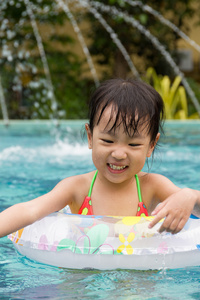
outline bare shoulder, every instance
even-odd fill
[[[140,172],[138,175],[141,181],[148,182],[151,184],[157,184],[167,182],[165,183],[169,182],[167,183],[172,183],[172,181],[171,181],[166,177],[160,174],[154,173],[152,173]]]
[[[53,190],[57,193],[55,194],[60,194],[62,195],[60,196],[65,198],[65,205],[69,205],[73,213],[77,213],[78,208],[79,209],[83,202],[85,197],[88,193],[92,179],[94,175],[95,171],[87,173],[66,178],[59,182]]]
[[[159,174],[154,173],[150,173],[140,172],[139,177],[142,186],[152,194],[152,197],[157,198],[160,200],[158,201],[162,201],[172,194],[178,191],[180,188],[175,185],[171,180],[164,176]]]
[[[83,190],[87,189],[90,184],[92,179],[94,175],[94,172],[90,172],[88,173],[79,175],[68,177],[59,182],[55,188],[60,188],[64,190],[62,191],[68,191],[69,193],[72,192],[76,194],[77,191]]]
[[[70,206],[72,213],[77,213],[84,199],[88,192],[89,188],[94,172],[93,172],[82,175],[79,175],[66,178],[62,180],[49,192],[43,195],[32,200],[27,202],[30,210],[34,216],[34,220],[37,220],[53,212],[58,211],[68,205]]]

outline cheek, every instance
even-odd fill
[[[94,162],[97,162],[102,160],[102,157],[100,149],[99,150],[97,146],[96,148],[94,144],[93,146],[92,151],[92,158]]]
[[[92,154],[92,158],[93,162],[95,165],[95,166],[99,165],[98,166],[105,163],[107,155],[106,154],[103,150],[102,150],[100,145],[97,145],[93,144]]]
[[[138,168],[143,168],[144,164],[145,165],[147,157],[148,157],[148,151],[143,150],[143,151],[139,153],[139,152],[133,156],[135,157],[131,158],[133,159],[133,162],[135,166],[138,166]]]

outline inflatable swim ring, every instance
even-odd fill
[[[87,268],[104,269],[132,269],[141,270],[169,268],[179,268],[200,265],[200,219],[189,219],[186,225],[182,231],[175,235],[168,233],[159,234],[157,231],[160,224],[151,229],[147,228],[153,217],[124,217],[102,216],[91,216],[75,215],[58,212],[50,215],[8,236],[13,243],[16,249],[24,256],[42,263],[59,267],[79,269]]]

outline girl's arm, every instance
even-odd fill
[[[156,198],[158,198],[162,203],[157,206],[152,213],[155,217],[152,221],[149,226],[151,228],[156,224],[162,219],[165,218],[165,219],[160,228],[159,231],[161,233],[165,231],[173,233],[178,233],[184,226],[188,219],[192,213],[195,215],[200,217],[200,191],[190,189],[186,188],[181,189],[177,187],[169,180],[163,176],[155,175],[156,179],[155,192]]]
[[[61,209],[67,205],[70,205],[73,200],[73,188],[74,180],[66,179],[62,181],[50,192],[33,200],[24,203],[20,203],[12,206],[0,213],[0,237],[4,236],[20,229],[26,226],[31,224],[37,220],[38,220],[53,212],[57,211]]]

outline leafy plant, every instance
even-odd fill
[[[196,0],[188,0],[166,1],[162,0],[158,1],[150,1],[146,0],[142,1],[106,0],[94,0],[93,2],[101,3],[102,8],[108,5],[116,8],[120,11],[124,12],[137,21],[155,37],[156,37],[175,60],[177,59],[176,50],[180,36],[153,16],[149,11],[144,9],[147,4],[156,11],[160,15],[167,16],[167,19],[187,34],[189,34],[188,19],[196,16],[199,22],[199,13],[200,7]],[[99,10],[105,20],[115,33],[131,57],[139,73],[141,73],[149,67],[153,67],[157,73],[170,75],[174,72],[167,62],[165,58],[152,44],[151,40],[141,33],[137,26],[133,26],[113,11],[105,11]],[[103,77],[130,77],[130,69],[124,57],[118,47],[113,41],[108,33],[96,17],[89,13],[84,15],[91,24],[91,28],[86,33],[91,41],[90,48],[92,55],[96,57],[98,64],[105,66],[106,72]],[[131,5],[132,2],[136,5]]]
[[[179,119],[198,118],[198,114],[196,113],[193,114],[189,116],[188,109],[188,102],[186,93],[185,89],[181,84],[181,77],[177,76],[175,78],[173,82],[171,82],[170,78],[167,76],[157,75],[156,71],[152,68],[148,68],[147,72],[146,73],[146,78],[149,84],[150,83],[151,83],[161,96],[163,99],[165,105],[165,109],[166,119]]]
[[[87,118],[87,100],[92,83],[91,79],[84,75],[89,71],[85,66],[84,58],[80,57],[74,53],[75,41],[71,36],[71,32],[68,29],[63,32],[62,27],[65,26],[68,20],[63,10],[60,10],[55,1],[46,0],[22,1],[12,0],[0,1],[0,75],[2,79],[2,85],[10,119],[29,119],[34,118],[47,119],[52,117],[65,118]],[[45,64],[48,65],[51,80],[48,79],[47,72],[45,72]],[[38,34],[34,29],[33,18],[37,26]],[[53,109],[55,101],[51,99],[55,99],[57,103],[57,110]],[[33,17],[28,12],[28,8],[31,8]],[[2,117],[1,108],[0,110],[0,118]],[[52,82],[53,89],[51,88],[50,81]],[[54,94],[52,98],[52,90]]]

